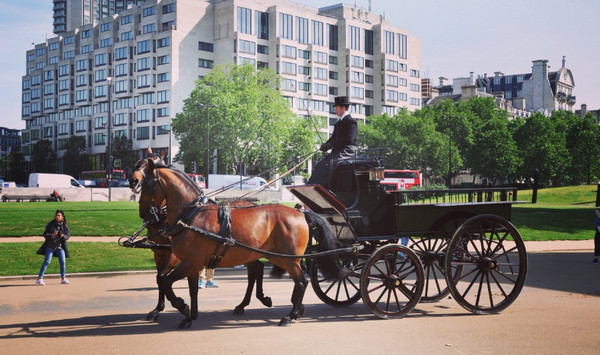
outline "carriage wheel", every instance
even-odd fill
[[[424,273],[418,256],[409,248],[399,245],[387,245],[378,249],[367,261],[361,275],[360,284],[360,290],[364,305],[380,318],[396,318],[403,317],[415,308],[421,297],[424,286]]]
[[[415,237],[411,237],[412,242],[409,246],[419,257],[423,266],[425,277],[425,287],[421,298],[421,302],[435,302],[445,297],[449,292],[446,281],[444,269],[444,259],[448,243],[453,234],[464,221],[473,216],[473,213],[463,212],[453,212],[443,216],[434,223],[428,230],[434,232],[431,236]],[[453,269],[452,273],[454,280],[460,273],[460,265]]]
[[[310,270],[310,281],[314,290],[316,295],[325,303],[337,307],[348,306],[357,302],[360,298],[360,291],[359,287],[360,281],[360,275],[366,256],[358,254],[341,255],[338,259],[338,264],[345,277],[333,280],[324,278],[321,273],[318,267],[318,263],[315,259]]]
[[[447,278],[450,292],[461,306],[474,313],[480,314],[497,313],[512,304],[519,294],[524,284],[527,271],[527,256],[524,243],[516,228],[508,221],[498,216],[492,215],[479,215],[468,220],[457,230],[449,244],[445,264],[446,272],[460,268],[460,274],[454,279]]]

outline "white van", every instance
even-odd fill
[[[261,188],[267,184],[266,180],[260,177],[255,177],[249,178],[245,176],[235,175],[210,174],[208,179],[209,189],[219,189],[227,187],[231,189],[240,189],[240,180],[243,180],[241,189],[248,190],[252,190]],[[273,190],[273,188],[269,187],[268,190]]]
[[[71,176],[64,174],[38,173],[31,173],[29,176],[28,185],[29,187],[46,188],[84,188],[76,179]]]

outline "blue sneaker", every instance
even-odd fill
[[[206,288],[217,288],[219,287],[216,283],[215,284],[213,280],[206,282]]]
[[[205,284],[204,280],[200,280],[198,286],[199,289],[201,289],[205,288]]]

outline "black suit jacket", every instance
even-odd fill
[[[341,150],[345,147],[350,145],[352,146],[356,146],[357,140],[357,131],[358,133],[357,121],[349,115],[347,115],[342,119],[337,122],[334,126],[334,130],[332,136],[322,145],[321,150],[325,151],[332,148],[332,153]]]

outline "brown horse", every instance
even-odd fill
[[[148,230],[147,237],[151,243],[161,246],[170,245],[170,240],[160,232],[165,225],[166,213],[165,205],[159,206],[154,205],[151,200],[144,197],[139,202],[139,213],[144,222],[143,226]],[[263,285],[264,265],[259,259],[246,264],[248,276],[248,286],[243,300],[234,310],[234,314],[243,315],[246,305],[249,305],[254,288],[256,284],[256,297],[267,307],[272,307],[272,301],[270,297],[263,295]],[[156,320],[165,306],[165,294],[160,286],[162,282],[161,270],[171,270],[181,261],[172,255],[170,248],[156,247],[152,249],[157,270],[158,302],[155,308],[147,314],[146,320]],[[131,188],[135,193],[139,192],[143,177],[142,173],[147,163],[148,159],[142,159],[136,163],[135,170],[129,179]],[[189,277],[188,284],[191,298],[198,290],[197,277]],[[244,200],[230,201],[230,206],[253,206],[252,202]],[[149,156],[155,163],[164,164],[164,156],[154,154],[149,150]],[[205,204],[216,204],[212,199],[202,199]],[[204,196],[202,190],[197,189],[196,194]]]
[[[266,256],[275,265],[287,271],[295,284],[292,296],[293,308],[289,314],[282,318],[279,325],[288,325],[304,313],[302,302],[307,282],[300,264],[300,257],[305,251],[308,241],[308,226],[303,214],[287,206],[275,204],[231,209],[230,227],[232,238],[217,235],[223,226],[219,219],[219,206],[208,206],[197,207],[193,192],[196,185],[184,174],[148,159],[148,163],[143,171],[142,196],[150,195],[150,199],[159,205],[166,201],[168,231],[173,256],[181,260],[173,270],[162,270],[161,287],[172,305],[186,316],[179,327],[188,326],[197,316],[197,305],[192,294],[191,310],[183,300],[175,295],[171,286],[177,280],[195,275],[213,259],[220,259],[219,266],[229,267],[250,262]],[[337,269],[334,256],[330,254],[319,258],[320,269],[327,277],[337,277]],[[332,250],[335,246],[333,233],[327,227],[317,237],[320,251]],[[145,193],[148,189],[154,192]],[[323,218],[321,222],[327,223]]]

